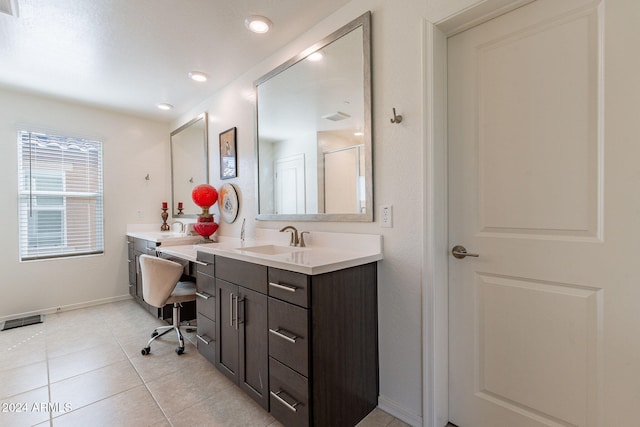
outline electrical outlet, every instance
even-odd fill
[[[392,228],[393,226],[393,216],[392,205],[382,205],[380,208],[380,216],[381,220],[380,226],[383,227],[388,228]]]

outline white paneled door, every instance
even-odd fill
[[[539,0],[448,38],[449,251],[457,244],[479,257],[449,258],[450,421],[461,427],[597,426],[640,426],[640,105],[640,69],[638,48],[640,4],[637,0]]]

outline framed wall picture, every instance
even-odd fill
[[[220,154],[220,179],[228,179],[237,177],[236,139],[236,126],[219,134]]]

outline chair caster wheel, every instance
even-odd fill
[[[151,338],[153,338],[157,336],[159,334],[157,333],[159,332],[155,331],[151,334]]]
[[[146,347],[142,349],[141,352],[142,355],[146,355],[150,354],[150,347]]]
[[[175,348],[177,349],[175,350],[178,355],[180,355],[184,353],[184,347],[177,347],[179,348]]]

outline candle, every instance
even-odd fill
[[[162,202],[162,207],[163,209],[167,209],[168,207],[168,206],[167,202]]]
[[[183,209],[183,204],[182,202],[178,202],[178,209]]]

